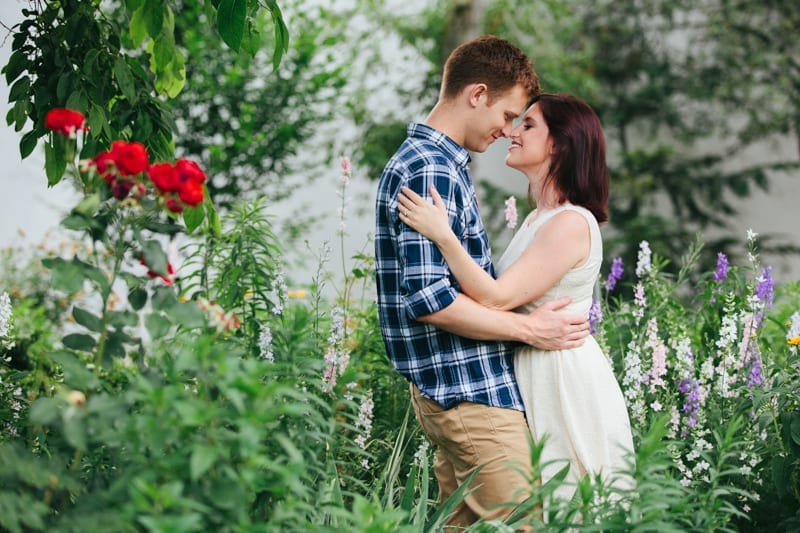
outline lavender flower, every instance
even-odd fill
[[[518,220],[518,214],[516,206],[516,199],[512,194],[505,202],[505,219],[507,222],[507,227],[511,229],[515,228],[517,224]]]
[[[605,286],[605,290],[610,291],[615,288],[616,284],[621,278],[623,274],[624,270],[623,265],[623,261],[621,257],[618,257],[612,260],[611,270],[606,281]]]
[[[712,279],[716,282],[720,282],[724,280],[728,275],[729,263],[728,258],[723,252],[719,252],[717,256],[717,263],[716,270]]]
[[[593,298],[589,309],[588,318],[590,326],[590,334],[594,334],[598,332],[599,328],[597,327],[602,321],[603,317],[601,305],[599,300]]]
[[[691,428],[696,427],[700,406],[700,385],[698,379],[689,378],[679,381],[679,390],[684,396],[684,402],[681,410],[686,416],[686,424]],[[686,436],[689,432],[685,427],[682,432],[682,436]]]

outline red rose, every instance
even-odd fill
[[[128,196],[130,191],[134,187],[134,182],[126,180],[117,179],[113,182],[112,187],[112,195],[116,198],[120,200],[124,199]]]
[[[125,176],[134,175],[144,171],[148,166],[148,156],[145,146],[138,142],[115,141],[112,145],[111,152],[113,158],[121,175]]]
[[[165,203],[168,210],[173,213],[180,213],[183,211],[183,207],[177,199],[173,198],[168,198]]]
[[[92,161],[96,168],[98,173],[104,180],[110,184],[114,181],[116,173],[116,164],[112,155],[108,150],[97,155]]]
[[[179,180],[178,173],[175,167],[169,163],[158,163],[149,167],[147,171],[151,181],[162,193],[175,192],[179,191]]]
[[[181,201],[186,204],[194,207],[202,203],[204,195],[203,186],[202,184],[194,181],[187,181],[181,184],[181,188],[178,192]]]
[[[179,175],[181,183],[184,183],[189,181],[201,184],[206,181],[206,174],[195,162],[187,159],[179,159],[175,165]]]
[[[85,116],[80,112],[66,108],[56,108],[49,110],[45,117],[45,127],[53,131],[69,136],[73,136],[77,130],[87,131],[89,129],[85,124]]]

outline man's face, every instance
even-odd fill
[[[517,85],[505,93],[494,98],[489,98],[488,93],[484,93],[478,100],[477,105],[465,137],[465,149],[476,152],[485,152],[492,143],[499,138],[509,136],[512,129],[512,122],[522,111],[527,101],[527,95],[522,86]]]

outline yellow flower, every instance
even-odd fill
[[[791,345],[796,346],[800,345],[800,335],[789,339],[788,338],[788,343]]]
[[[307,292],[305,290],[299,289],[301,290],[289,290],[287,293],[288,298],[293,299],[303,299],[307,296]]]

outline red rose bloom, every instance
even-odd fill
[[[181,201],[186,204],[194,207],[202,203],[204,195],[203,187],[202,183],[198,183],[194,181],[183,182],[178,193]]]
[[[88,127],[85,124],[85,116],[80,112],[66,108],[56,108],[49,110],[45,117],[45,127],[53,131],[69,136],[73,136],[77,130],[87,131]]]
[[[110,184],[114,181],[116,173],[116,164],[111,153],[108,150],[97,155],[92,161],[97,170],[99,176],[101,176],[104,180]]]
[[[175,192],[179,191],[179,178],[178,173],[175,167],[169,163],[158,163],[149,167],[147,171],[151,181],[162,193]]]
[[[179,159],[176,163],[176,168],[179,174],[181,183],[189,182],[189,181],[201,184],[206,181],[206,174],[195,162],[187,159]]]
[[[113,158],[121,175],[125,176],[134,175],[144,171],[148,166],[148,156],[145,146],[138,142],[115,141],[112,145],[111,152]]]
[[[165,203],[168,210],[173,213],[180,213],[183,211],[183,207],[177,199],[173,198],[168,198]]]

